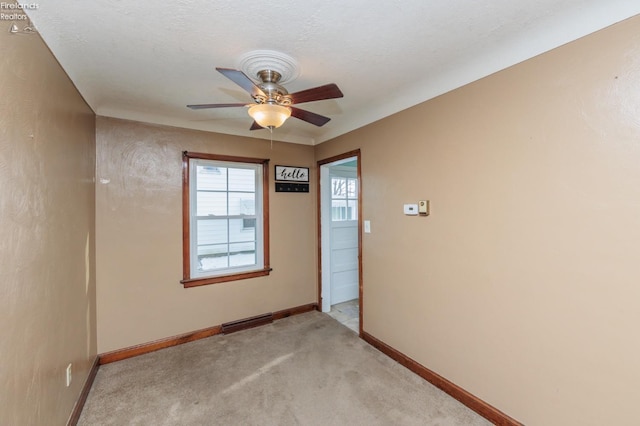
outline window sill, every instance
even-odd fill
[[[181,280],[180,283],[186,288],[208,285],[240,280],[264,276],[269,275],[273,268],[266,268],[264,269],[226,275],[222,275],[213,277],[207,277]]]

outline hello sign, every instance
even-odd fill
[[[275,181],[309,182],[309,168],[305,167],[299,167],[285,166],[275,165]]]

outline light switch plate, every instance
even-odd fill
[[[416,204],[404,204],[404,214],[407,215],[418,215],[418,205]]]

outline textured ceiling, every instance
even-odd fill
[[[252,50],[267,49],[285,53],[297,61],[300,73],[296,79],[285,84],[290,93],[328,83],[336,83],[344,93],[344,98],[307,103],[298,106],[332,118],[324,127],[317,127],[293,118],[272,133],[275,140],[306,144],[316,144],[343,134],[629,17],[640,13],[640,2],[636,0],[344,0],[215,1],[175,0],[167,3],[154,0],[94,0],[88,1],[42,0],[37,10],[27,11],[43,38],[93,110],[99,115],[268,139],[268,130],[248,131],[252,121],[243,107],[194,111],[186,108],[186,104],[250,102],[249,95],[231,81],[215,71],[215,67],[239,68],[241,57]]]

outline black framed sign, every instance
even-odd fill
[[[297,167],[291,166],[275,165],[275,181],[296,182],[302,182],[309,183],[309,167]]]

